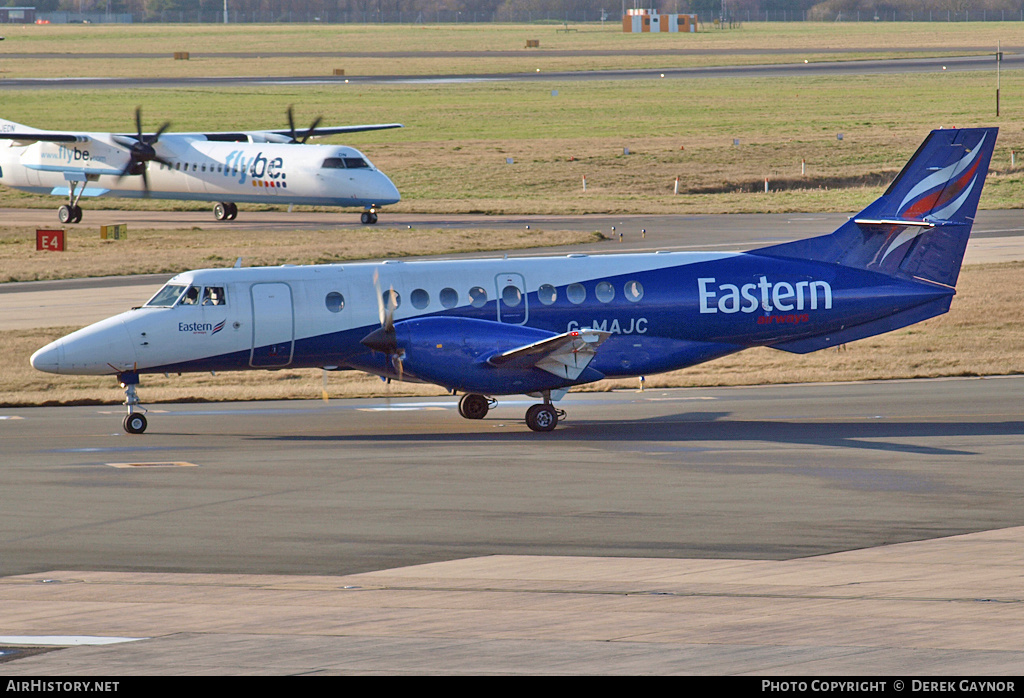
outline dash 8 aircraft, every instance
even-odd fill
[[[390,379],[429,382],[463,394],[458,407],[463,418],[483,419],[496,395],[528,394],[541,400],[526,412],[526,423],[535,431],[551,431],[565,414],[552,405],[570,387],[606,378],[647,375],[686,367],[759,345],[802,354],[901,328],[948,311],[998,132],[993,128],[933,131],[882,196],[831,234],[741,253],[570,254],[562,257],[213,269],[183,272],[173,278],[143,306],[81,329],[40,349],[30,359],[35,368],[52,373],[115,375],[127,392],[125,430],[139,434],[148,426],[135,389],[143,373],[281,369],[287,367],[362,370]]]
[[[216,202],[212,209],[217,220],[234,220],[238,214],[237,203],[290,204],[363,208],[362,224],[375,224],[380,207],[401,200],[395,185],[358,150],[342,145],[306,145],[309,138],[355,132],[399,128],[401,124],[319,127],[319,117],[302,134],[296,132],[291,108],[287,109],[289,129],[261,131],[186,133],[166,133],[167,122],[154,133],[143,133],[140,110],[136,110],[136,133],[101,133],[41,130],[0,119],[0,184],[28,192],[66,197],[67,203],[57,209],[61,223],[72,224],[82,221],[81,197],[157,198]]]

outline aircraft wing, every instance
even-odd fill
[[[194,133],[168,133],[167,135],[202,137],[212,141],[242,142],[252,140],[256,142],[263,141],[288,143],[292,141],[293,132],[288,129],[275,130],[216,132]],[[86,142],[90,140],[90,136],[84,133],[62,132],[34,130],[30,131],[0,131],[0,139],[17,141],[21,146],[40,141],[62,143]],[[318,127],[312,130],[299,130],[295,134],[309,138],[315,138],[341,134],[401,128],[405,125],[398,123],[389,123],[328,127]],[[138,134],[113,134],[118,137],[137,139]],[[155,138],[155,134],[141,134],[147,142]]]
[[[574,380],[586,369],[593,359],[599,346],[612,335],[608,332],[588,329],[583,329],[564,333],[494,355],[487,362],[496,367],[508,367],[523,368],[534,366],[559,377]]]
[[[387,124],[375,124],[329,127],[318,127],[312,130],[308,137],[320,137],[339,134],[399,128],[403,128],[403,124],[397,123],[391,123]],[[275,130],[263,133],[271,133],[282,136],[291,137],[291,130]],[[308,131],[299,130],[303,135]]]
[[[41,131],[32,131],[30,132],[0,132],[0,139],[13,140],[25,145],[40,141],[64,143],[83,142],[88,140],[88,137],[83,134],[68,133]]]
[[[289,129],[253,131],[219,132],[208,132],[194,135],[202,136],[211,141],[246,141],[251,140],[255,142],[265,141],[269,142],[286,143],[293,143],[293,135],[305,138],[314,138],[340,134],[400,128],[405,125],[398,123],[390,123],[386,124],[374,124],[328,127],[317,127],[313,129],[297,129],[294,133]]]

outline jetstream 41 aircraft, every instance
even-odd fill
[[[165,123],[154,133],[143,133],[140,110],[136,110],[136,133],[49,132],[0,119],[0,182],[18,190],[66,197],[68,202],[57,210],[61,223],[78,223],[82,220],[81,197],[158,198],[217,202],[212,209],[217,220],[235,220],[238,202],[363,207],[362,224],[375,224],[380,206],[399,202],[400,196],[393,183],[360,152],[348,146],[306,145],[308,138],[355,132],[399,128],[402,124],[378,124],[319,128],[319,118],[302,134],[296,132],[290,107],[287,130],[193,133],[164,133],[170,124]]]
[[[393,262],[293,267],[212,269],[184,272],[171,279],[147,304],[82,329],[39,349],[31,358],[34,368],[58,374],[114,374],[127,392],[125,430],[138,434],[147,427],[136,392],[140,374],[310,367],[363,370],[386,378],[429,382],[463,394],[459,412],[468,419],[484,418],[495,395],[525,393],[542,399],[525,414],[530,429],[550,431],[565,414],[551,405],[570,387],[608,377],[637,376],[678,369],[759,345],[801,354],[897,329],[948,311],[998,132],[994,129],[934,130],[881,197],[831,234],[741,253],[664,253],[450,261]]]

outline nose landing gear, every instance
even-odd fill
[[[126,432],[133,434],[140,434],[144,433],[148,425],[145,415],[136,411],[138,409],[146,412],[145,408],[141,407],[136,388],[139,382],[139,374],[131,372],[118,374],[119,385],[125,390],[126,399],[124,403],[127,407],[128,413],[124,420],[123,425]]]

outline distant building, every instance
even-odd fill
[[[658,14],[657,10],[651,9],[627,9],[627,14],[623,16],[623,32],[629,33],[696,32],[697,15],[677,14]]]
[[[0,7],[0,23],[6,23],[10,24],[17,23],[34,23],[36,19],[36,7]]]

